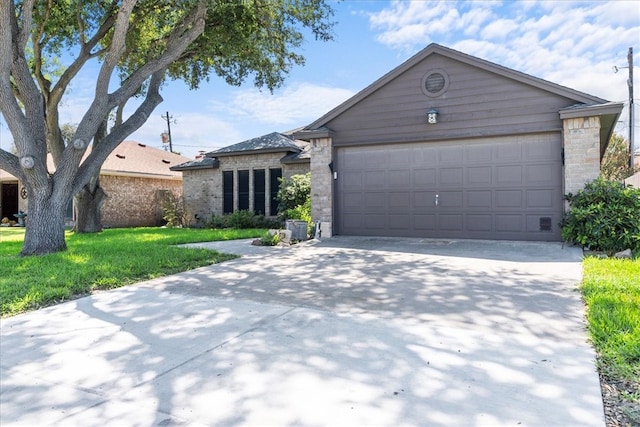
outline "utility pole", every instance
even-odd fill
[[[165,116],[161,116],[161,118],[165,119],[167,123],[167,131],[168,135],[169,151],[173,153],[172,144],[172,140],[170,124],[173,119],[173,117],[169,115],[169,112],[167,111]]]
[[[630,156],[630,166],[633,172],[634,168],[634,156],[635,152],[634,129],[634,109],[633,86],[633,48],[630,46],[627,59],[628,59],[629,77],[628,81],[629,93],[629,134]]]
[[[629,47],[627,56],[628,62],[628,66],[624,67],[624,66],[619,67],[615,66],[613,68],[614,73],[616,73],[621,69],[628,68],[629,72],[629,76],[627,82],[629,93],[629,129],[628,134],[630,155],[629,156],[629,166],[633,172],[634,166],[635,143],[634,138],[634,109],[633,86],[633,48]]]

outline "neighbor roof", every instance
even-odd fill
[[[511,79],[576,101],[578,103],[589,105],[604,104],[606,100],[560,85],[490,62],[449,48],[433,43],[412,57],[346,101],[304,128],[304,130],[317,130],[347,110],[396,78],[431,55],[438,54],[446,57]]]
[[[101,170],[101,174],[110,175],[142,175],[175,179],[181,179],[181,174],[170,169],[172,167],[191,160],[187,157],[174,153],[162,150],[132,141],[124,141],[109,155],[103,164]]]
[[[291,137],[285,135],[277,132],[272,133],[234,144],[206,154],[207,157],[217,157],[230,156],[242,154],[247,154],[250,150],[251,154],[258,152],[262,153],[269,152],[300,152],[302,150]]]
[[[187,157],[182,156],[176,153],[169,152],[152,147],[133,141],[124,141],[113,151],[109,155],[101,167],[100,174],[105,175],[135,176],[168,179],[181,179],[182,175],[178,172],[170,170],[171,167],[192,160]],[[1,172],[0,177],[4,182],[16,178],[6,172]],[[48,155],[47,162],[49,171],[55,170],[51,155]],[[90,152],[91,146],[85,154],[85,158]]]

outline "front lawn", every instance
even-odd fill
[[[602,259],[589,257],[584,260],[584,276],[582,290],[586,304],[589,329],[598,357],[598,366],[603,384],[603,392],[611,391],[612,397],[605,394],[605,405],[608,398],[616,398],[621,413],[627,418],[629,425],[640,425],[640,257],[634,260]]]
[[[148,228],[122,229],[109,229],[97,234],[76,234],[68,231],[66,236],[68,251],[41,256],[19,257],[25,230],[21,228],[0,227],[0,315],[8,316],[39,308],[87,294],[94,290],[114,288],[227,260],[235,256],[202,249],[190,249],[171,246],[176,244],[260,237],[265,230]]]

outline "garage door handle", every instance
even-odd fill
[[[435,206],[438,206],[439,200],[438,201],[439,197],[439,196],[437,193],[435,196]]]

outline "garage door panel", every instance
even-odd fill
[[[508,209],[517,208],[519,209],[523,207],[523,190],[495,190],[496,204],[497,209]]]
[[[346,171],[341,174],[341,181],[342,187],[344,191],[355,190],[361,190],[363,186],[362,172],[359,172]]]
[[[558,161],[560,153],[557,149],[556,142],[552,139],[545,140],[541,140],[535,144],[526,144],[524,147],[524,151],[526,158],[530,160],[553,161]]]
[[[522,162],[522,149],[521,144],[516,142],[517,143],[503,144],[497,144],[493,147],[494,149],[494,163],[511,162]]]
[[[435,208],[436,191],[416,191],[413,193],[414,207],[417,208]]]
[[[481,144],[479,145],[470,145],[465,148],[465,161],[468,163],[491,163],[493,156],[493,148],[489,145]]]
[[[437,152],[432,147],[428,147],[421,146],[412,148],[411,165],[416,168],[431,167],[438,165]]]
[[[434,188],[437,184],[437,170],[432,168],[430,169],[413,169],[413,184],[414,188]]]
[[[377,189],[385,187],[385,173],[380,171],[368,171],[363,173],[363,180],[362,182],[365,189]]]
[[[526,193],[526,201],[527,199],[526,207],[527,209],[546,208],[553,208],[554,190],[552,189],[542,189],[540,190],[528,190]]]
[[[497,231],[504,232],[518,232],[522,231],[523,227],[523,215],[515,214],[497,214],[495,217],[495,227]]]
[[[380,214],[364,214],[364,227],[368,229],[377,230],[382,230],[386,229],[386,215]]]
[[[438,214],[438,229],[444,231],[463,232],[463,222],[464,216],[461,214]]]
[[[561,170],[555,168],[553,164],[536,164],[526,166],[526,179],[527,185],[553,185],[561,180]]]
[[[414,214],[413,219],[414,229],[422,231],[432,231],[436,230],[436,214]]]
[[[408,148],[396,148],[395,150],[387,152],[387,159],[389,167],[392,168],[400,167],[404,168],[411,163],[411,156],[412,150]]]
[[[451,187],[453,186],[458,187],[462,187],[463,181],[463,168],[459,167],[448,167],[440,169],[439,174],[439,183],[441,187]]]
[[[343,227],[347,230],[361,231],[364,229],[363,224],[363,213],[359,213],[352,214],[345,214],[341,216]]]
[[[407,170],[389,170],[386,175],[386,184],[389,189],[409,189],[411,186],[411,171]]]
[[[471,167],[467,168],[466,179],[464,183],[465,187],[487,187],[492,185],[493,172],[493,168],[490,166],[483,166],[481,167]]]
[[[383,192],[368,192],[364,194],[364,207],[367,209],[376,209],[385,208],[386,204],[386,197],[387,193]]]
[[[380,169],[380,165],[385,165],[387,158],[386,151],[378,149],[376,149],[365,152],[363,156],[360,167],[367,169],[371,169],[375,170]]]
[[[364,199],[363,198],[363,193],[359,192],[345,192],[343,195],[343,205],[345,209],[346,213],[353,212],[355,208],[356,211],[361,211],[363,204]]]
[[[407,191],[403,192],[394,192],[388,194],[388,206],[390,211],[406,210],[411,208],[411,193]]]
[[[523,169],[521,165],[508,165],[504,166],[496,166],[496,184],[499,185],[522,186],[523,184],[522,174]]]
[[[477,190],[473,191],[466,191],[467,207],[472,208],[480,208],[491,209],[493,205],[493,199],[491,190]]]
[[[507,138],[429,143],[406,143],[372,146],[337,147],[335,160],[339,178],[336,182],[336,230],[338,234],[451,238],[485,238],[528,240],[560,240],[559,224],[563,208],[562,189],[561,139],[558,133]]]
[[[488,214],[471,214],[466,216],[467,224],[467,230],[475,232],[491,232],[493,227],[492,225],[493,221],[492,215]]]
[[[390,214],[388,218],[389,218],[389,229],[394,230],[410,230],[411,226],[411,219],[410,215],[406,214]]]
[[[458,165],[463,163],[464,153],[464,146],[458,146],[453,145],[449,146],[444,146],[437,150],[437,157],[439,160],[439,164],[454,164]]]
[[[463,208],[463,191],[442,191],[437,194],[438,198],[438,203],[437,207],[441,210],[449,210],[452,208],[460,209]]]

